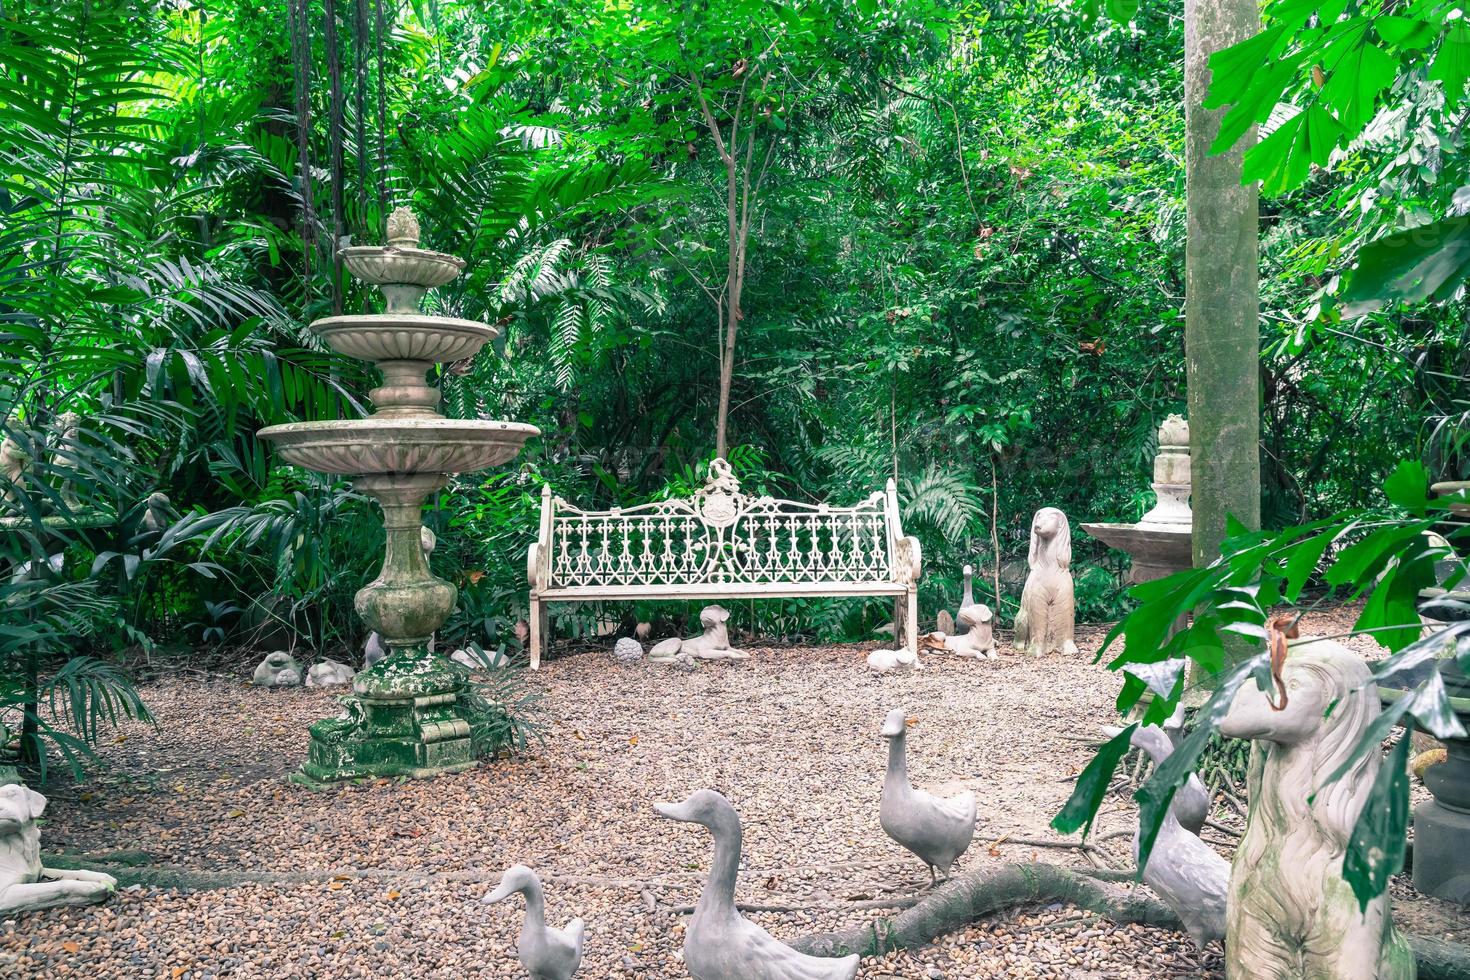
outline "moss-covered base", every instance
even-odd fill
[[[424,778],[473,768],[478,756],[472,726],[474,711],[462,700],[467,688],[467,674],[462,668],[424,650],[414,649],[396,653],[358,675],[353,685],[357,695],[341,698],[346,710],[339,717],[320,720],[311,726],[309,757],[291,781],[314,789],[350,780],[385,777]]]

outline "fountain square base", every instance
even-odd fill
[[[350,780],[387,777],[425,778],[472,768],[478,763],[470,713],[461,698],[468,682],[462,669],[422,649],[396,653],[358,676],[354,683],[357,695],[341,698],[346,710],[342,716],[320,720],[311,726],[308,759],[291,780],[314,789]]]
[[[1464,905],[1470,905],[1470,863],[1466,859],[1466,842],[1470,840],[1470,813],[1449,809],[1432,800],[1426,800],[1415,807],[1413,825],[1414,831],[1412,876],[1415,888],[1423,893]]]

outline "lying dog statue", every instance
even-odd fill
[[[117,880],[108,874],[79,870],[61,870],[42,867],[40,856],[40,832],[36,824],[46,805],[45,797],[18,783],[0,787],[0,915],[67,905],[90,904],[103,901],[117,888]]]

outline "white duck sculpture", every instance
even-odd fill
[[[515,865],[504,872],[499,886],[481,900],[486,904],[494,904],[518,892],[526,897],[526,914],[518,939],[518,958],[533,980],[569,980],[580,966],[584,939],[584,924],[581,918],[574,919],[562,930],[548,927],[545,922],[543,888],[536,872],[524,865]]]
[[[967,607],[975,604],[972,581],[973,577],[973,568],[970,564],[963,565],[963,588],[962,597],[959,608],[962,610]]]
[[[882,791],[879,816],[880,824],[889,837],[919,857],[929,867],[932,881],[937,882],[939,872],[948,877],[953,864],[971,845],[975,831],[976,805],[974,794],[969,792],[950,799],[941,799],[911,787],[906,768],[907,714],[902,708],[889,711],[880,733],[889,743],[888,765]]]
[[[1142,880],[1178,914],[1191,938],[1202,949],[1209,941],[1224,938],[1230,864],[1197,835],[1208,812],[1209,795],[1196,775],[1192,773],[1188,781],[1177,790],[1161,825],[1147,864],[1143,870]],[[1137,727],[1130,739],[1131,743],[1149,754],[1158,766],[1173,753],[1174,746],[1163,729],[1153,725]],[[1138,861],[1140,829],[1134,834],[1134,859]],[[1194,830],[1182,822],[1186,815],[1196,825]]]
[[[686,968],[695,980],[854,980],[860,961],[856,953],[839,959],[814,957],[795,950],[775,939],[759,926],[745,919],[736,908],[734,893],[741,852],[742,829],[738,814],[724,796],[708,788],[696,792],[680,804],[656,804],[656,812],[669,819],[700,824],[708,829],[716,842],[711,870],[686,931],[683,955]]]
[[[1183,828],[1196,836],[1200,834],[1210,809],[1210,798],[1207,790],[1197,774],[1191,773],[1185,783],[1177,789],[1171,805],[1175,817]],[[1174,752],[1175,745],[1164,729],[1154,725],[1136,728],[1130,739],[1132,745],[1148,754],[1157,768]]]

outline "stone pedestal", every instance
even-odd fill
[[[1446,808],[1436,800],[1422,802],[1414,811],[1413,883],[1419,892],[1464,905],[1470,905],[1470,863],[1466,859],[1466,848],[1470,841],[1470,812]],[[1429,772],[1441,767],[1446,764],[1430,768]]]
[[[1415,808],[1414,831],[1413,882],[1422,893],[1470,906],[1470,739],[1450,739],[1445,741],[1447,760],[1424,770],[1424,783],[1434,797]],[[1452,659],[1441,660],[1438,668],[1457,716],[1470,729],[1470,684]]]
[[[310,787],[357,778],[387,776],[424,777],[474,767],[478,754],[472,726],[473,711],[461,699],[467,689],[467,672],[423,648],[397,652],[354,678],[354,696],[342,698],[346,710],[342,716],[321,720],[311,726],[309,757],[292,780]]]

